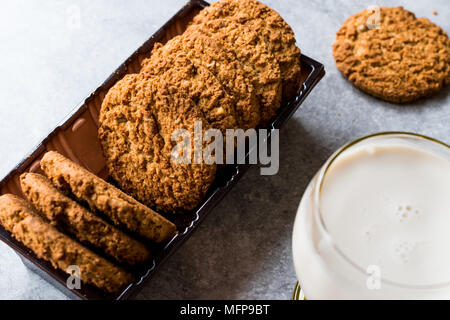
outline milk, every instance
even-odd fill
[[[306,298],[313,299],[428,298],[450,298],[450,288],[444,285],[450,282],[450,160],[440,154],[399,140],[398,143],[377,141],[354,146],[338,156],[326,172],[322,170],[323,181],[316,177],[308,188],[300,205],[294,228],[293,247],[296,270]]]

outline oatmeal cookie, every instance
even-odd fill
[[[80,276],[81,280],[87,283],[92,284],[105,291],[112,293],[117,293],[127,285],[134,281],[134,277],[115,265],[94,253],[48,224],[36,213],[31,205],[26,201],[16,196],[7,194],[0,197],[0,222],[7,231],[11,233],[13,237],[30,249],[40,258],[50,262],[54,267],[66,272],[69,266],[75,265],[80,268]]]
[[[296,45],[296,41],[294,33],[292,29],[277,12],[260,2],[255,0],[220,0],[201,11],[194,19],[194,23],[201,24],[211,20],[224,18],[233,20],[243,24],[251,25],[251,29],[266,41],[271,52],[275,57],[279,64],[282,79],[283,101],[289,101],[295,97],[298,93],[300,88],[300,79],[301,67],[300,58],[301,54],[300,50]]]
[[[118,262],[133,265],[144,262],[150,258],[150,252],[145,246],[109,224],[57,190],[47,178],[39,174],[31,173],[25,173],[21,175],[20,180],[23,192],[41,215],[52,225],[60,230],[73,236],[82,243],[89,244],[103,251]]]
[[[100,117],[99,135],[107,161],[108,168],[113,177],[125,191],[148,205],[167,212],[181,212],[195,208],[203,198],[215,178],[216,164],[209,165],[194,156],[195,147],[193,134],[196,126],[201,128],[201,135],[211,126],[200,111],[192,101],[179,93],[179,86],[191,86],[190,80],[173,82],[166,72],[159,76],[149,77],[141,73],[127,75],[109,91],[103,102]],[[180,142],[172,139],[172,134],[178,130],[183,130],[191,140],[191,153],[180,156],[190,161],[180,161],[179,154],[172,156],[172,151]],[[205,146],[200,145],[200,154]]]
[[[78,200],[85,201],[93,211],[99,211],[107,216],[116,225],[121,226],[150,240],[157,242],[165,242],[171,239],[176,233],[176,229],[175,225],[154,211],[147,207],[87,170],[56,152],[52,151],[46,153],[40,162],[41,167],[49,179],[61,190],[72,193]],[[128,145],[128,141],[117,141],[117,143],[122,143],[124,148]]]
[[[227,44],[227,47],[234,51],[243,68],[247,78],[250,80],[255,89],[261,105],[261,124],[264,125],[272,119],[281,104],[282,85],[279,65],[275,57],[269,49],[268,43],[253,29],[255,22],[254,20],[244,24],[239,23],[231,19],[216,19],[209,20],[195,28],[208,36],[222,41]],[[190,32],[193,27],[189,27],[186,32]]]
[[[159,44],[156,45],[157,50],[153,50],[153,55],[162,55],[164,56],[183,53],[196,66],[201,66],[207,69],[215,76],[231,98],[234,106],[238,127],[244,129],[254,128],[258,125],[260,118],[260,106],[253,86],[247,78],[239,61],[234,52],[227,48],[225,44],[221,41],[207,36],[195,28],[191,28],[190,32],[186,32],[182,35],[175,37],[163,46]],[[151,62],[155,57],[143,61],[143,70],[147,69],[151,66]]]
[[[446,34],[442,29],[425,18],[416,18],[414,14],[400,7],[394,8],[385,8],[380,8],[379,26],[376,23],[376,11],[368,9],[352,16],[345,22],[337,34],[336,41],[333,46],[333,53],[338,69],[358,88],[376,97],[395,103],[407,103],[435,93],[450,82],[450,42]]]
[[[156,44],[149,59],[144,63],[145,67],[141,71],[142,77],[150,78],[154,77],[167,79],[171,85],[178,88],[178,92],[191,99],[194,103],[201,111],[212,128],[218,129],[225,133],[227,129],[233,129],[237,128],[237,118],[234,106],[232,100],[214,75],[208,69],[201,65],[193,62],[185,51],[181,50],[165,50],[165,47],[160,44]]]

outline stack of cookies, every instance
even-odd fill
[[[143,61],[140,73],[127,75],[110,89],[103,102],[99,118],[99,135],[110,174],[119,186],[120,190],[55,151],[47,152],[39,163],[44,174],[24,173],[20,178],[22,190],[28,201],[8,193],[0,197],[0,224],[18,240],[42,259],[48,261],[56,268],[66,272],[73,266],[79,267],[81,280],[110,293],[117,293],[134,280],[127,268],[149,261],[151,253],[142,240],[165,244],[177,234],[176,226],[149,207],[166,213],[185,212],[197,207],[215,178],[217,164],[195,163],[175,163],[172,154],[177,141],[173,141],[172,134],[181,128],[192,134],[198,124],[202,133],[211,128],[223,133],[228,129],[249,129],[270,124],[282,103],[295,99],[300,87],[300,50],[296,47],[293,31],[276,12],[255,0],[221,0],[201,12],[183,34],[172,39],[164,45],[156,44],[149,58]]]
[[[295,98],[300,89],[300,51],[297,47],[293,31],[278,13],[256,0],[220,0],[199,13],[184,33],[168,41],[165,45],[156,44],[150,57],[143,61],[140,73],[127,75],[110,89],[103,102],[100,115],[99,135],[110,174],[124,191],[151,207],[164,212],[184,212],[194,209],[204,197],[216,175],[216,165],[202,163],[174,163],[171,154],[178,141],[172,141],[172,135],[176,130],[183,129],[193,134],[195,123],[200,124],[203,131],[213,128],[225,133],[227,129],[246,129],[268,126],[282,104]]]
[[[38,257],[48,261],[56,268],[66,271],[72,266],[77,266],[80,271],[79,275],[82,281],[94,285],[107,292],[116,293],[132,282],[134,277],[119,266],[135,266],[150,259],[151,253],[145,245],[128,235],[128,231],[148,240],[158,243],[166,242],[176,234],[176,228],[174,224],[83,168],[56,152],[47,152],[41,160],[41,167],[47,176],[34,173],[24,173],[20,179],[22,189],[28,201],[7,193],[0,197],[0,222],[12,235],[35,253]]]

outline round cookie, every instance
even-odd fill
[[[374,10],[368,9],[352,16],[345,22],[337,34],[336,41],[333,46],[333,54],[338,68],[355,86],[372,95],[387,101],[398,103],[407,103],[438,92],[444,86],[450,82],[450,42],[445,32],[426,18],[416,18],[414,14],[400,7],[396,8],[387,8],[381,7],[379,14],[379,25],[374,23],[377,17]]]
[[[245,24],[241,24],[231,19],[215,19],[206,21],[198,27],[194,27],[208,36],[222,41],[227,44],[227,47],[234,51],[243,68],[246,76],[251,82],[255,89],[261,105],[261,124],[265,124],[272,119],[281,104],[282,87],[280,69],[275,56],[270,52],[268,43],[253,29],[254,20]],[[191,32],[192,25],[186,32]]]
[[[245,76],[243,68],[233,52],[225,47],[222,41],[217,40],[207,36],[193,27],[190,32],[186,32],[182,35],[175,37],[154,53],[167,55],[178,54],[181,52],[196,66],[201,66],[207,69],[216,77],[231,99],[232,103],[235,107],[235,113],[238,127],[244,129],[254,128],[258,125],[260,118],[260,106],[253,86]],[[155,57],[144,60],[142,64],[144,70],[152,67],[151,61]]]
[[[29,202],[12,194],[0,195],[0,224],[17,240],[34,252],[37,257],[45,260],[51,263],[53,267],[67,273],[70,266],[78,266],[80,270],[80,276],[82,281],[93,285],[105,291],[112,293],[117,293],[134,281],[134,277],[123,269],[117,266],[83,246],[68,236],[60,232],[49,224],[39,216]]]
[[[300,58],[301,54],[300,50],[296,45],[296,41],[294,33],[292,29],[277,12],[260,2],[255,0],[220,0],[201,11],[194,19],[194,23],[201,24],[214,19],[224,18],[231,19],[243,24],[247,24],[251,21],[252,30],[265,40],[269,47],[269,49],[278,61],[280,69],[283,87],[283,101],[290,101],[298,94],[300,87],[300,81],[301,65]]]
[[[31,173],[25,173],[20,176],[20,181],[22,190],[28,199],[42,216],[53,226],[71,235],[82,243],[89,244],[103,251],[118,262],[133,265],[144,262],[150,258],[150,252],[144,245],[112,226],[71,199],[61,193],[46,177],[39,174]]]
[[[127,75],[113,87],[109,91],[104,100],[101,109],[99,134],[109,171],[124,191],[135,197],[148,205],[167,212],[178,212],[195,208],[199,203],[215,178],[216,165],[177,162],[171,155],[172,151],[178,142],[172,140],[172,133],[179,128],[189,131],[191,138],[191,160],[194,152],[194,140],[193,135],[195,122],[202,124],[202,134],[211,126],[192,101],[180,93],[181,82],[173,83],[167,74],[149,78],[141,73]]]
[[[160,243],[166,242],[173,238],[177,233],[175,225],[157,213],[115,187],[86,169],[55,151],[48,151],[40,161],[41,168],[56,187],[65,193],[70,193],[80,201],[87,203],[90,208],[93,212],[100,212],[109,218],[114,225],[122,227],[138,234],[143,237],[155,242]]]
[[[196,64],[189,58],[187,53],[182,50],[166,50],[166,47],[159,43],[155,45],[150,57],[144,63],[141,73],[145,78],[159,77],[163,76],[167,79],[170,79],[170,83],[174,85],[197,105],[212,128],[218,129],[225,133],[226,129],[233,129],[237,128],[237,115],[232,100],[221,85],[216,77],[207,69],[201,65]]]

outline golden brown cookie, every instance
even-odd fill
[[[377,13],[375,9],[368,9],[352,16],[345,22],[337,34],[336,41],[333,46],[333,53],[339,70],[356,86],[362,90],[374,96],[391,102],[400,103],[410,102],[437,92],[444,86],[450,82],[450,42],[445,32],[426,18],[416,18],[414,14],[400,7],[396,8],[387,8],[381,7],[379,13],[379,26],[377,22]]]
[[[292,29],[282,18],[277,12],[258,1],[254,0],[220,0],[201,11],[194,19],[194,23],[201,24],[211,20],[223,18],[232,19],[237,22],[251,26],[251,30],[256,33],[265,40],[271,52],[275,57],[279,64],[281,74],[283,90],[283,101],[289,101],[298,94],[300,87],[300,74],[301,70],[300,55],[300,50],[296,45],[296,41],[294,33]]]
[[[237,128],[237,118],[233,102],[215,76],[207,69],[200,64],[195,64],[184,50],[167,50],[160,44],[156,44],[152,52],[151,57],[144,62],[144,67],[141,71],[141,76],[149,78],[156,77],[163,77],[169,81],[181,94],[191,99],[200,110],[205,118],[213,128],[218,129],[225,133],[227,129],[233,129]]]
[[[13,237],[30,249],[40,258],[50,262],[56,268],[66,272],[70,266],[78,266],[80,269],[80,279],[85,282],[96,286],[101,289],[111,293],[116,293],[132,282],[135,278],[120,268],[89,250],[56,229],[47,223],[36,213],[31,205],[26,201],[14,195],[8,194],[0,197],[0,222],[7,231],[11,233]]]
[[[133,265],[144,262],[150,258],[150,252],[145,246],[109,224],[57,190],[47,178],[39,174],[31,173],[25,173],[21,175],[20,180],[23,192],[41,215],[46,218],[49,223],[60,230],[73,236],[79,241],[93,246],[103,251],[118,262]]]
[[[244,129],[254,128],[258,125],[260,118],[260,106],[253,86],[246,77],[242,67],[234,52],[226,48],[225,44],[221,41],[207,36],[200,31],[192,27],[190,32],[186,32],[182,35],[175,37],[163,46],[158,45],[159,50],[154,50],[152,54],[162,56],[185,54],[188,59],[196,66],[201,66],[209,70],[219,81],[222,86],[231,98],[232,103],[235,107],[235,113],[238,127]],[[152,57],[143,61],[143,70],[151,68],[151,63],[156,57]]]
[[[46,153],[40,162],[41,167],[49,179],[61,190],[72,193],[78,200],[85,201],[93,211],[99,211],[104,214],[116,225],[121,226],[146,238],[158,242],[165,242],[171,239],[176,233],[176,229],[175,225],[160,215],[87,170],[56,152],[51,151]],[[117,141],[117,143],[123,143],[125,148],[130,143],[126,141]]]
[[[196,28],[208,36],[222,41],[227,44],[228,48],[234,51],[243,68],[246,75],[254,87],[261,104],[261,123],[265,124],[272,119],[281,104],[282,87],[280,69],[276,59],[269,49],[269,45],[253,28],[254,21],[245,24],[241,24],[231,19],[215,19],[207,21]],[[186,32],[191,32],[189,27]]]
[[[216,164],[208,165],[203,161],[194,161],[194,125],[201,125],[203,134],[211,126],[191,100],[180,94],[180,86],[191,86],[190,80],[174,82],[168,77],[170,73],[164,73],[160,76],[148,77],[142,73],[127,75],[109,91],[103,102],[100,117],[99,135],[107,161],[108,168],[113,177],[125,191],[148,205],[167,212],[180,212],[193,209],[200,203],[215,178]],[[187,156],[192,163],[180,162],[170,154],[179,141],[172,141],[172,134],[179,129],[185,129],[191,139],[191,152]]]

